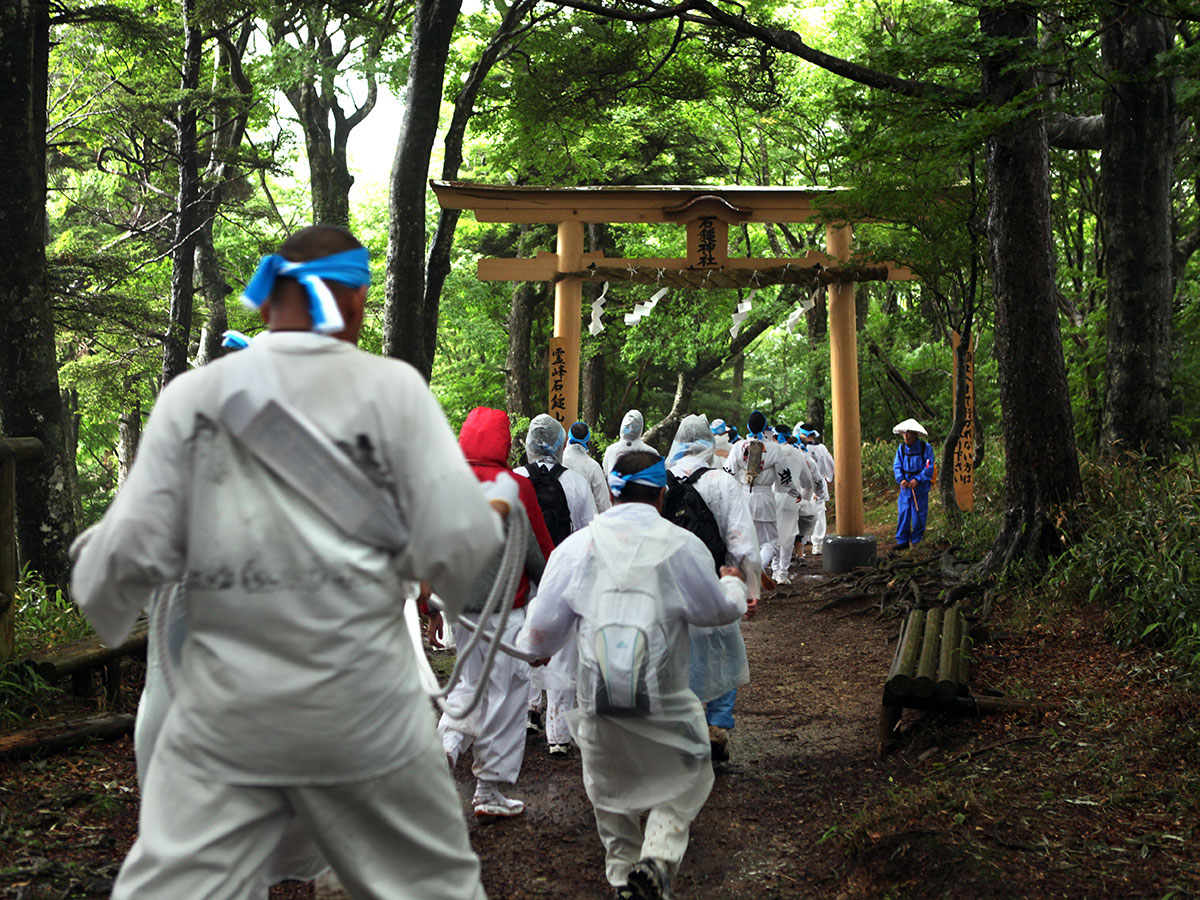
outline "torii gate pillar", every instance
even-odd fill
[[[865,525],[862,484],[861,440],[855,298],[854,282],[829,285],[828,304],[835,473],[835,535],[827,537],[822,551],[824,570],[832,572],[845,572],[857,566],[874,564],[876,556],[876,540],[863,535]],[[850,260],[852,227],[847,225],[826,225],[827,254],[840,260]]]
[[[555,283],[555,297],[553,335],[550,343],[549,380],[550,413],[567,429],[578,419],[578,401],[580,374],[582,300],[582,278],[564,278]],[[584,225],[576,219],[558,222],[557,247],[558,272],[575,272],[583,269]]]

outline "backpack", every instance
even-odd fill
[[[572,525],[570,511],[565,492],[559,479],[566,469],[563,465],[557,464],[549,470],[545,470],[534,462],[527,466],[528,477],[533,484],[546,527],[555,546],[559,544],[572,533]]]
[[[662,515],[667,520],[699,537],[713,557],[716,572],[725,564],[727,549],[718,523],[695,485],[699,478],[711,469],[699,468],[691,476],[681,479],[668,471],[668,488],[663,502]]]
[[[763,470],[763,458],[765,450],[763,443],[758,440],[750,440],[743,451],[746,467],[745,480],[748,485],[753,486],[757,477]]]

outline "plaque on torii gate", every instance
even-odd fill
[[[854,282],[872,280],[912,280],[909,269],[851,257],[851,223],[826,224],[826,251],[789,258],[731,258],[728,254],[728,226],[746,223],[803,223],[836,208],[839,188],[661,186],[553,188],[528,186],[507,187],[433,180],[432,186],[442,208],[472,210],[479,222],[556,224],[556,253],[540,252],[533,259],[487,258],[478,261],[478,277],[484,281],[549,281],[555,285],[555,316],[550,348],[550,413],[567,427],[578,418],[583,281],[625,281],[689,289],[759,287],[786,282],[828,286],[828,303],[836,496],[835,533],[853,542],[864,530]],[[585,224],[674,223],[687,228],[686,258],[609,258],[598,252],[583,252]],[[870,559],[874,558],[874,541],[870,541]]]

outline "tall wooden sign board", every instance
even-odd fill
[[[966,419],[954,454],[953,471],[953,480],[956,503],[959,509],[965,511],[974,511],[973,476],[975,457],[975,439],[974,435],[975,409],[973,382],[974,346],[968,345],[966,349],[965,371]],[[956,355],[962,337],[956,332],[951,331],[951,346]],[[952,397],[957,396],[957,364],[952,369],[954,386]]]

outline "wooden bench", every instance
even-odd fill
[[[92,692],[92,674],[101,669],[109,703],[115,699],[120,686],[122,661],[127,656],[145,656],[148,638],[148,621],[143,619],[136,626],[128,638],[117,647],[109,647],[101,643],[98,637],[92,636],[67,643],[41,655],[28,657],[23,661],[48,683],[55,684],[70,676],[72,683],[72,692],[77,696],[89,696]]]

